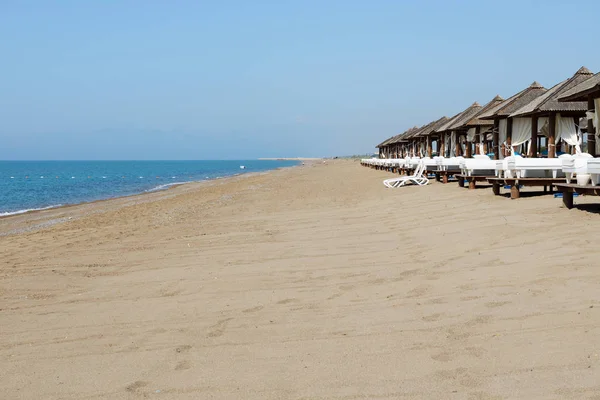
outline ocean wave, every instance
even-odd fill
[[[61,204],[57,204],[59,205],[53,205],[45,207],[39,208],[26,209],[14,211],[6,212],[0,212],[0,217],[22,214],[35,211],[40,211],[60,207],[63,205]]]
[[[144,191],[145,192],[154,192],[158,191],[165,190],[172,186],[180,185],[193,182],[195,181],[186,181],[182,182],[174,182],[166,184],[159,185],[155,187]]]

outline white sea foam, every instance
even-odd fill
[[[54,205],[40,208],[26,209],[8,212],[0,212],[0,217],[8,216],[13,215],[23,214],[28,212],[45,210],[54,208],[62,206],[62,204],[57,204],[59,205]]]
[[[163,184],[147,190],[144,191],[147,192],[153,192],[163,190],[165,190],[172,186],[185,184],[187,183],[191,183],[194,181],[188,181],[186,182],[174,182],[166,184]]]

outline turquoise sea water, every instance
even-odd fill
[[[294,161],[275,161],[247,160],[245,161],[0,161],[0,216],[40,209],[123,196],[164,189],[178,183],[206,180],[246,173],[265,171],[282,167],[289,167],[299,164]]]

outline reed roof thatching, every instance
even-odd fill
[[[463,111],[449,119],[446,123],[443,124],[435,130],[436,133],[440,133],[454,129],[455,126],[461,126],[481,109],[483,107],[479,103],[475,102],[473,104]]]
[[[385,146],[388,142],[392,140],[395,136],[393,136],[385,140],[379,144],[375,146],[376,148],[380,148]]]
[[[583,112],[587,111],[587,102],[559,102],[558,98],[564,93],[592,76],[592,72],[582,66],[571,78],[561,82],[548,90],[543,94],[522,107],[511,114],[510,117],[516,117],[533,116],[537,114],[552,112]]]
[[[389,144],[401,142],[411,137],[413,133],[417,132],[420,128],[421,127],[415,126],[414,126],[396,137],[393,141],[389,143]]]
[[[444,116],[439,119],[435,121],[433,121],[421,128],[413,137],[424,137],[432,134],[438,128],[444,124],[448,121],[448,117]]]
[[[532,101],[546,92],[547,90],[535,80],[530,86],[510,97],[509,98],[486,111],[481,113],[478,117],[483,120],[492,120],[498,118],[506,118],[514,112]]]
[[[600,97],[600,73],[597,73],[586,80],[578,84],[570,89],[565,91],[562,95],[558,97],[558,102],[586,101],[588,96],[593,94],[596,97]]]
[[[417,129],[412,131],[404,136],[403,139],[412,139],[420,136],[422,132],[428,128],[428,127],[436,121],[433,121]]]
[[[505,101],[500,95],[496,95],[492,100],[485,105],[469,119],[461,126],[463,127],[488,126],[493,124],[491,121],[482,119],[480,116],[501,104]]]

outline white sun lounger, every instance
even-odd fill
[[[402,176],[394,178],[384,180],[383,183],[386,187],[391,188],[401,187],[410,184],[415,184],[420,186],[427,185],[429,181],[423,174],[425,167],[424,163],[419,163],[413,175]]]

